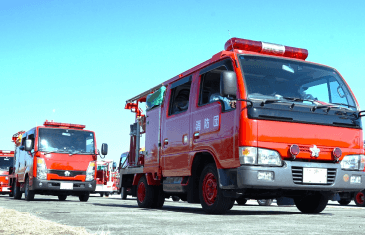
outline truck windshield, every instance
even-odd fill
[[[13,166],[13,159],[15,158],[11,157],[0,157],[0,170],[7,170],[5,171],[9,170],[9,167],[12,166]]]
[[[251,99],[274,99],[293,102],[298,102],[306,105],[319,106],[327,105],[340,107],[356,111],[356,104],[348,88],[338,73],[334,70],[330,68],[304,62],[287,60],[279,58],[270,58],[257,56],[239,55],[245,81],[247,96]]]
[[[39,131],[39,151],[51,152],[70,153],[74,154],[81,153],[86,153],[90,154],[95,152],[94,143],[94,133],[87,131],[76,130],[64,129],[40,128]]]

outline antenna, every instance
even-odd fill
[[[234,49],[232,39],[231,34],[230,36],[230,31],[228,30],[229,35],[232,48],[232,52]]]

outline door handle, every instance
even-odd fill
[[[195,139],[199,139],[200,135],[199,132],[195,132],[197,133],[194,133],[193,138]]]
[[[168,139],[165,139],[164,142],[164,146],[168,145]]]

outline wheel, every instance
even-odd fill
[[[154,190],[154,199],[151,208],[155,208],[158,209],[162,208],[165,200],[165,197],[162,186],[153,186]]]
[[[354,198],[355,204],[360,207],[365,207],[365,190],[364,190],[362,191],[361,191],[357,193],[356,194]]]
[[[127,191],[126,187],[122,187],[121,190],[121,199],[124,200],[127,198]]]
[[[154,191],[154,187],[151,186],[147,184],[147,181],[144,175],[139,180],[137,187],[137,199],[138,207],[143,208],[151,208],[154,203],[155,192]]]
[[[102,193],[100,193],[100,197],[103,197],[105,195]]]
[[[319,213],[323,211],[326,207],[328,202],[328,198],[322,194],[318,193],[317,193],[313,195],[309,195],[299,198],[295,198],[294,201],[297,208],[303,213]]]
[[[29,181],[29,177],[26,178],[25,191],[25,199],[26,201],[30,201],[34,200],[35,192],[32,190],[30,190]]]
[[[177,202],[181,199],[177,196],[172,196],[172,200],[176,202]]]
[[[108,197],[109,197],[110,194],[109,193],[105,193],[105,196]]]
[[[348,205],[351,201],[351,199],[342,199],[338,200],[338,203],[343,206],[344,206]]]
[[[9,197],[13,197],[14,195],[13,191],[13,187],[11,187],[9,195]]]
[[[261,206],[270,206],[272,204],[273,200],[274,199],[259,199],[261,200],[257,200],[258,204]]]
[[[245,205],[247,203],[247,199],[243,198],[240,198],[236,199],[237,204],[240,205]]]
[[[20,190],[20,186],[17,186],[16,180],[13,185],[14,193],[14,199],[21,199],[22,195],[21,191]]]
[[[203,170],[200,178],[199,187],[199,196],[201,204],[203,209],[206,213],[217,214],[225,213],[227,211],[232,207],[232,198],[224,197],[222,191],[219,187],[218,175],[217,170],[214,164],[208,164]]]
[[[83,194],[79,196],[79,200],[83,202],[87,202],[89,198],[89,193],[84,193],[86,194]]]
[[[67,195],[58,195],[59,202],[60,201],[65,201],[67,197]]]

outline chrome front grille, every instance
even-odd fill
[[[292,173],[293,181],[295,184],[306,184],[308,183],[303,183],[303,167],[294,167],[293,165],[292,169]],[[336,169],[334,168],[328,168],[327,171],[327,184],[324,185],[332,185],[335,181],[336,173]],[[311,185],[313,184],[309,184],[307,185]]]

